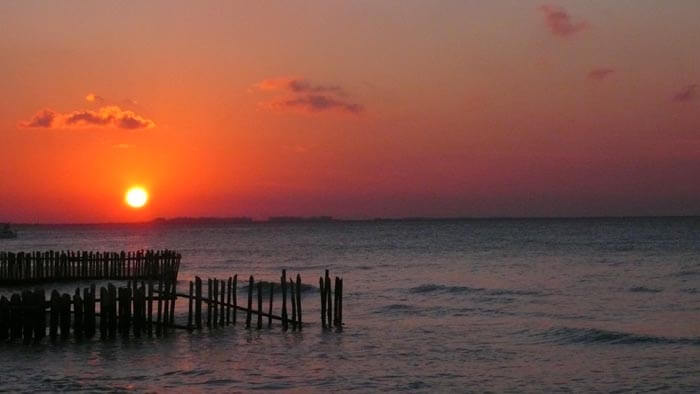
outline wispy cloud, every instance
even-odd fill
[[[278,77],[264,80],[254,85],[258,90],[267,91],[276,91],[285,93],[284,95],[276,97],[271,100],[260,103],[264,107],[277,110],[292,109],[298,109],[312,113],[333,110],[354,114],[358,114],[364,110],[363,106],[359,104],[351,102],[346,99],[347,93],[341,86],[316,84],[302,78],[290,77]]]
[[[673,101],[678,102],[688,102],[693,100],[697,98],[697,92],[698,84],[692,84],[687,86],[673,96]]]
[[[282,109],[287,108],[300,108],[312,112],[317,112],[335,109],[355,114],[362,112],[363,108],[361,105],[340,100],[331,96],[314,94],[310,94],[288,99],[277,99],[267,103],[270,108],[278,108]]]
[[[543,5],[538,8],[545,16],[545,21],[551,33],[561,37],[568,37],[586,28],[588,24],[584,21],[579,21],[575,22],[569,13],[561,7],[549,5]]]
[[[87,102],[96,103],[100,104],[105,102],[105,99],[101,96],[97,95],[93,93],[90,93],[86,95],[85,99]]]
[[[94,110],[80,110],[67,113],[62,113],[49,109],[41,109],[30,121],[24,121],[19,123],[19,127],[28,128],[63,129],[98,127],[96,128],[109,127],[130,130],[147,129],[155,127],[155,123],[151,120],[143,117],[131,111],[122,109],[118,106],[107,106]]]
[[[588,74],[588,78],[594,80],[602,80],[608,77],[615,72],[615,70],[610,68],[598,68],[591,70]]]

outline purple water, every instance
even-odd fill
[[[97,250],[174,249],[182,252],[181,286],[194,276],[227,278],[235,273],[244,278],[253,273],[257,279],[278,280],[281,269],[301,274],[303,282],[315,287],[303,295],[305,328],[302,332],[283,332],[277,324],[270,330],[247,330],[241,325],[197,332],[176,331],[166,338],[95,340],[36,344],[0,343],[0,391],[133,391],[222,392],[255,390],[328,391],[528,391],[698,391],[700,387],[700,218],[511,220],[258,224],[215,226],[137,225],[107,226],[20,226],[18,240],[0,240],[0,249],[8,251],[57,250]],[[326,267],[344,278],[344,332],[324,331],[320,328],[318,278]],[[178,321],[185,323],[187,304],[178,304]],[[43,286],[68,291],[73,285]]]

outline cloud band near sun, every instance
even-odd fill
[[[95,110],[80,110],[67,113],[62,113],[49,109],[44,109],[35,114],[33,118],[27,121],[20,122],[19,127],[26,128],[62,129],[81,128],[115,128],[129,130],[149,129],[155,127],[155,123],[151,120],[141,116],[129,110],[125,110],[118,106],[105,106]]]
[[[315,84],[307,80],[301,78],[287,77],[267,79],[256,84],[255,88],[262,91],[275,91],[284,93],[270,100],[260,103],[263,107],[273,110],[300,110],[309,113],[317,113],[327,111],[338,111],[353,114],[360,114],[364,109],[362,105],[350,101],[346,98],[348,95],[343,88],[337,85],[325,85]]]

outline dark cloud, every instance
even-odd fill
[[[338,110],[354,114],[360,113],[363,109],[361,105],[344,101],[327,95],[313,94],[309,94],[291,99],[275,101],[274,106],[280,107],[298,107],[312,112],[316,112],[330,110]]]
[[[51,128],[57,115],[55,111],[49,109],[45,109],[40,111],[29,121],[24,121],[19,123],[20,127],[31,128]]]
[[[63,129],[81,127],[111,127],[130,130],[145,129],[155,127],[155,123],[151,120],[143,117],[131,111],[123,109],[117,106],[102,107],[95,111],[91,110],[81,110],[63,114],[47,109],[41,110],[29,122],[20,122],[20,126],[26,128],[48,128]]]
[[[335,85],[327,85],[315,84],[303,78],[285,77],[268,79],[264,80],[255,85],[257,89],[265,91],[276,91],[285,92],[287,93],[270,101],[261,104],[267,107],[274,109],[299,109],[313,113],[332,110],[354,114],[358,114],[363,111],[363,106],[359,104],[351,102],[346,99],[347,94],[341,86]]]
[[[615,70],[614,69],[606,68],[597,68],[595,69],[594,69],[588,73],[588,78],[594,80],[602,80],[606,78],[615,72]]]
[[[571,16],[567,11],[560,7],[549,5],[543,5],[538,8],[545,16],[545,21],[551,33],[561,37],[568,37],[584,29],[588,26],[585,21],[575,22],[573,21]]]
[[[692,84],[687,86],[679,92],[673,96],[673,101],[678,102],[686,102],[694,100],[697,96],[697,92],[698,84]]]

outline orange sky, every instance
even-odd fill
[[[137,221],[162,216],[214,216],[329,215],[352,218],[383,216],[568,216],[700,214],[700,32],[700,1],[564,1],[550,2],[505,0],[496,2],[462,1],[146,2],[1,2],[0,9],[0,145],[3,154],[0,169],[0,221],[41,222]],[[148,187],[152,199],[145,209],[135,210],[124,206],[123,192],[134,183]]]

